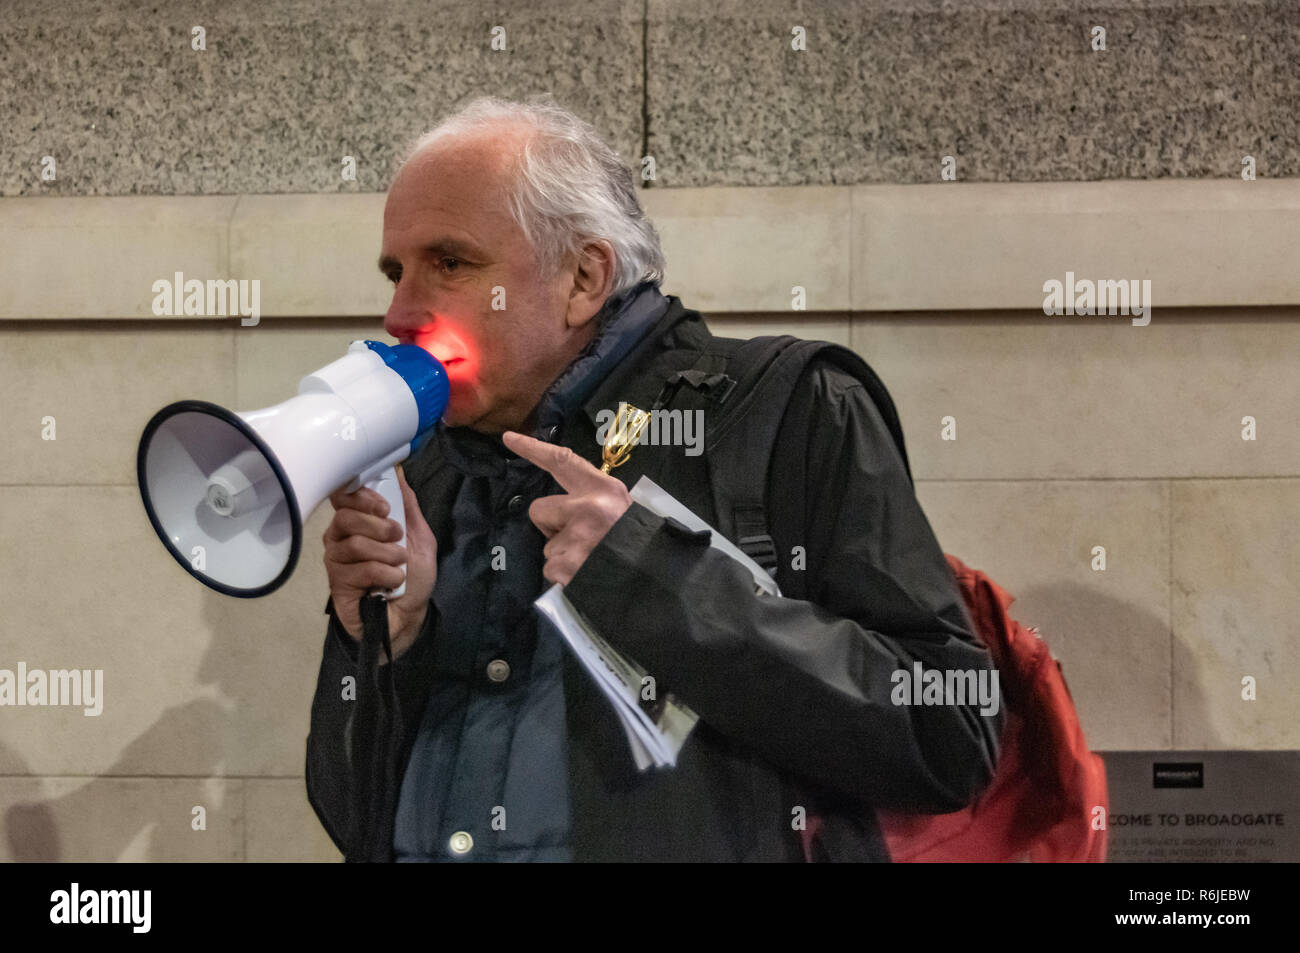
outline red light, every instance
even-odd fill
[[[435,357],[447,370],[449,377],[459,377],[464,375],[466,370],[472,370],[476,363],[474,351],[460,335],[444,325],[427,332],[417,332],[414,343]]]

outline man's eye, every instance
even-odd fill
[[[443,266],[449,272],[455,271],[457,266],[461,264],[460,260],[445,256],[439,259],[439,264]]]

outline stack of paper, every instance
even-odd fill
[[[699,716],[669,693],[660,694],[655,680],[601,638],[563,595],[563,587],[557,583],[533,603],[556,628],[614,706],[626,733],[639,771],[650,767],[675,766],[678,754]],[[673,518],[694,530],[709,530],[711,545],[746,566],[753,576],[756,590],[773,596],[781,593],[773,580],[762,568],[728,540],[644,475],[631,491],[632,499],[661,516]]]

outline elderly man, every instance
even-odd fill
[[[888,860],[873,807],[936,812],[960,809],[990,781],[1001,723],[964,704],[909,709],[890,702],[891,674],[919,661],[934,669],[985,670],[990,666],[880,414],[853,376],[814,360],[787,396],[804,414],[782,420],[773,473],[809,472],[806,483],[768,488],[777,553],[803,547],[807,567],[778,562],[777,580],[799,571],[805,599],[763,597],[718,563],[729,560],[686,528],[633,502],[627,488],[644,472],[714,526],[706,469],[676,446],[638,446],[624,467],[602,474],[598,420],[624,400],[643,408],[713,340],[700,315],[657,290],[665,267],[656,232],[641,211],[630,172],[590,126],[553,104],[516,104],[484,97],[447,119],[415,145],[391,186],[385,210],[380,268],[394,286],[384,328],[399,341],[424,346],[446,364],[452,394],[441,426],[409,462],[405,483],[407,548],[382,499],[368,491],[331,497],[337,512],[325,536],[330,619],[308,741],[307,786],[312,805],[337,845],[354,860],[802,860],[800,822],[812,804],[825,824],[825,858]],[[614,710],[531,603],[555,581],[604,636],[700,716],[672,769],[637,770]],[[366,652],[360,607],[365,593],[406,581],[405,595],[387,606],[392,661]],[[356,678],[356,700],[339,687]]]

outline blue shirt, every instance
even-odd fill
[[[398,799],[393,848],[397,861],[568,861],[571,857],[562,643],[550,626],[540,626],[532,601],[551,585],[542,576],[544,537],[527,517],[528,505],[537,497],[563,492],[547,473],[508,452],[497,436],[439,426],[436,450],[467,475],[453,504],[451,540],[438,539],[438,576],[433,597],[440,619],[435,633],[435,679]],[[648,281],[605,304],[599,333],[544,394],[537,408],[535,437],[557,443],[566,420],[666,312],[668,301]]]

